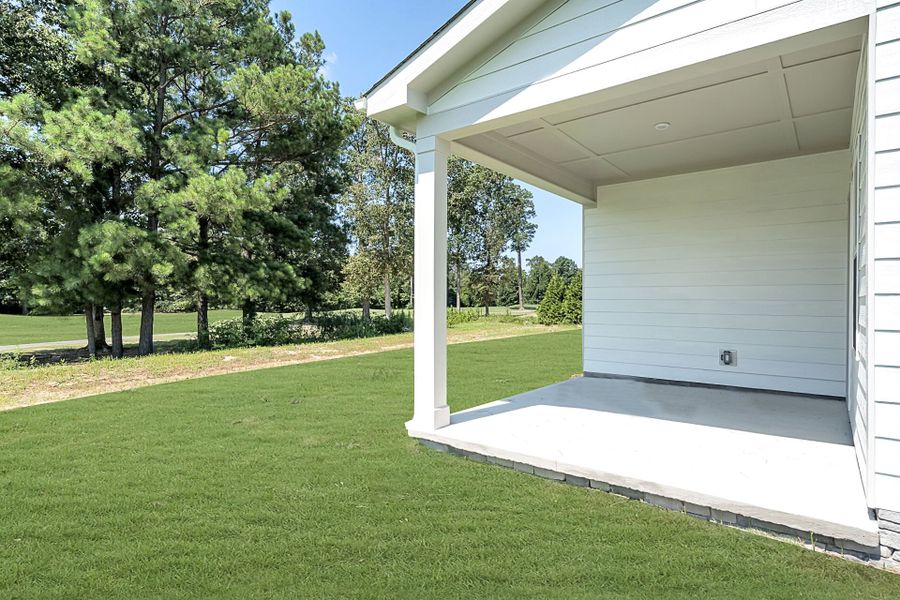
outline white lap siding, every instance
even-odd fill
[[[846,396],[848,236],[848,152],[842,151],[599,188],[598,208],[584,210],[585,277],[584,334],[584,366],[585,372],[776,390],[841,397]],[[719,366],[719,350],[737,351],[737,366]]]
[[[872,383],[874,401],[874,464],[875,504],[877,508],[900,511],[900,116],[900,4],[879,0],[879,8],[875,18],[874,85],[875,107],[874,124],[874,198],[871,204],[871,262],[873,269],[871,297],[873,304],[869,320],[872,335],[870,356],[874,367]]]

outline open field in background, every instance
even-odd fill
[[[244,371],[410,347],[413,340],[412,332],[404,334],[333,342],[271,347],[243,348],[202,352],[184,351],[186,342],[167,342],[158,344],[158,353],[150,356],[125,358],[121,360],[101,359],[88,362],[26,366],[12,359],[0,360],[0,410],[56,401],[211,375]],[[529,323],[482,319],[474,322],[458,324],[449,330],[449,343],[501,338],[575,329],[573,325],[548,327]]]
[[[38,316],[0,315],[0,346],[76,340],[81,340],[86,338],[84,317],[80,315],[64,316]],[[155,317],[154,334],[192,333],[196,331],[196,313],[158,313]],[[123,335],[127,337],[139,335],[140,313],[123,313]],[[242,315],[240,310],[211,310],[210,315],[210,322],[233,318]],[[107,336],[111,333],[108,314],[106,320]]]
[[[887,600],[900,597],[900,577],[782,543],[596,491],[562,484],[424,449],[406,436],[403,425],[412,409],[412,351],[407,350],[196,380],[0,413],[0,598],[424,598],[554,598]],[[449,350],[450,404],[456,411],[566,379],[580,371],[580,333],[574,331],[452,346]]]
[[[85,339],[85,330],[84,317],[80,315],[62,316],[29,316],[0,314],[0,347],[27,344],[59,342]],[[177,334],[194,334],[196,330],[196,313],[158,313],[155,318],[154,335],[163,336]],[[139,335],[140,313],[123,313],[123,336],[134,337]],[[501,316],[506,315],[527,317],[534,314],[535,306],[527,306],[523,312],[513,307],[490,307],[491,315]],[[241,310],[210,310],[210,323],[240,317]],[[372,308],[371,315],[383,315],[385,311]],[[108,314],[106,318],[107,338],[110,332],[110,324]],[[361,313],[361,309],[348,309],[340,312]],[[483,307],[464,310],[474,310],[483,313]]]

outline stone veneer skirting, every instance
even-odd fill
[[[900,572],[900,512],[884,510],[877,510],[881,546],[880,549],[885,568],[895,571]]]
[[[695,518],[737,528],[800,545],[810,550],[824,553],[870,566],[900,573],[900,513],[888,511],[878,511],[881,544],[880,548],[866,547],[852,541],[833,538],[729,512],[623,487],[508,460],[458,449],[448,445],[419,438],[420,443],[431,449],[456,455],[480,463],[490,464],[573,485],[599,490],[668,510],[684,513]]]

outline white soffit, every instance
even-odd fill
[[[586,183],[595,186],[847,148],[850,138],[850,124],[861,37],[853,35],[798,52],[779,55],[775,44],[771,59],[718,71],[708,67],[704,76],[610,103],[549,115],[457,141],[478,149],[505,164],[525,169],[520,157],[527,156],[530,166],[542,161],[544,174],[552,174],[554,182],[581,190]],[[657,123],[671,123],[665,130],[656,129]]]

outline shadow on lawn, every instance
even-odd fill
[[[63,364],[71,364],[88,363],[91,359],[86,346],[79,348],[66,348],[44,349],[26,352],[0,354],[0,363],[9,368],[24,368]],[[154,343],[155,354],[181,354],[197,352],[199,348],[196,340],[178,340],[158,341]],[[125,345],[124,352],[124,358],[139,357],[138,344]],[[97,359],[105,359],[111,356],[109,348],[97,352]]]

